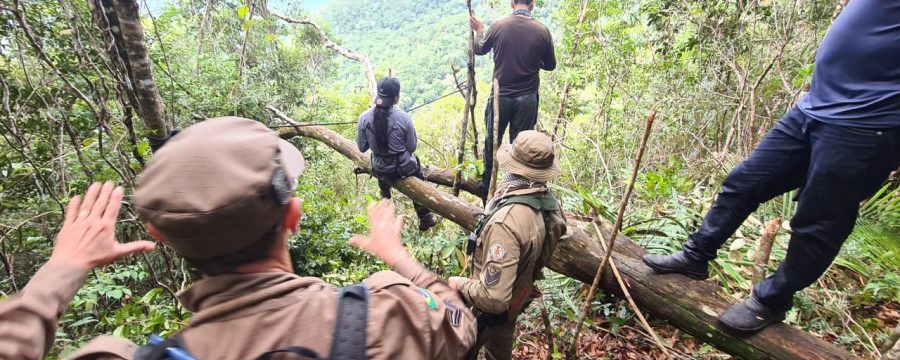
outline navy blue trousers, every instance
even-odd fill
[[[537,121],[539,100],[538,93],[532,93],[513,97],[499,96],[500,107],[499,112],[500,118],[498,122],[498,142],[502,144],[505,131],[509,128],[511,144],[521,131],[534,130]],[[482,193],[487,193],[493,164],[493,95],[485,108],[485,119],[486,137],[483,151],[484,167],[481,186]]]
[[[418,168],[415,173],[407,176],[400,176],[397,174],[387,174],[377,173],[373,171],[373,175],[377,178],[381,197],[384,199],[392,199],[392,188],[391,184],[395,181],[411,176],[416,177],[424,181],[424,177],[421,165],[417,156],[416,160],[418,164]],[[419,203],[413,202],[414,208],[415,211],[420,220],[426,219],[432,216],[431,211],[427,208]]]
[[[810,285],[824,273],[853,229],[861,202],[875,193],[893,170],[900,166],[900,128],[878,130],[839,126],[825,123],[810,118],[795,107],[770,131],[748,158],[735,167],[726,178],[714,205],[707,214],[699,230],[689,236],[689,240],[683,247],[687,255],[697,260],[712,260],[717,256],[717,251],[760,204],[786,192],[799,188],[797,212],[791,220],[792,233],[785,259],[773,274],[754,287],[754,295],[762,304],[784,311],[791,307],[794,293]]]

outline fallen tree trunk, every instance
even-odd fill
[[[696,281],[680,275],[656,275],[639,260],[645,252],[638,244],[623,235],[619,235],[612,256],[626,282],[635,301],[641,308],[720,350],[745,359],[852,359],[853,355],[804,331],[782,324],[776,324],[752,336],[737,336],[725,331],[717,324],[717,316],[731,305],[732,299],[716,285],[707,281]],[[586,283],[591,282],[604,255],[603,250],[582,228],[583,222],[570,217],[568,236],[561,241],[548,268],[552,270]],[[407,178],[392,185],[410,198],[468,230],[473,229],[482,210],[415,178]],[[369,157],[359,152],[354,143],[332,130],[317,125],[279,129],[279,135],[286,139],[298,136],[308,137],[324,143],[348,158],[363,172],[369,172],[371,168]],[[608,271],[600,283],[603,290],[619,294],[619,288],[612,273]],[[293,124],[298,124],[276,109],[268,107],[276,117]],[[448,171],[446,183],[452,185],[452,172]],[[608,223],[601,236],[609,239]]]
[[[324,127],[314,126],[306,126],[294,128],[284,128],[288,131],[281,131],[282,136],[286,138],[294,137],[299,135],[314,138],[322,142],[352,160],[359,170],[364,173],[371,173],[371,167],[368,156],[359,152],[356,148],[356,144],[333,131]],[[426,181],[448,187],[454,187],[456,174],[453,169],[433,168],[423,164],[423,174]],[[479,192],[479,183],[473,179],[468,179],[457,184],[458,188],[469,193],[477,196]],[[293,124],[298,124],[274,107],[268,106],[267,110],[273,113],[275,117]]]

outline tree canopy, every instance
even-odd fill
[[[554,134],[563,174],[552,186],[572,218],[612,221],[631,172],[647,112],[656,111],[657,119],[621,232],[649,253],[665,253],[678,249],[712,203],[723,178],[807,89],[814,66],[814,53],[842,2],[803,0],[703,0],[687,2],[664,0],[544,0],[536,3],[536,17],[551,28],[557,49],[558,70],[541,74],[539,129]],[[468,21],[465,1],[367,0],[281,1],[277,6],[254,0],[174,0],[157,7],[138,2],[146,56],[164,112],[158,115],[164,128],[182,128],[209,117],[236,115],[258,120],[275,129],[290,131],[285,120],[266,110],[270,105],[295,120],[311,123],[351,123],[371,104],[363,67],[326,47],[320,32],[312,26],[285,22],[275,14],[314,21],[335,44],[370,59],[378,78],[392,73],[402,81],[401,107],[408,109],[450,94],[411,113],[420,139],[418,155],[425,164],[471,181],[484,169],[471,144],[483,147],[483,109],[490,92],[491,57],[476,58],[478,97],[473,122],[480,136],[469,133],[462,163],[456,158],[464,101],[456,92],[452,68],[461,82],[466,80]],[[146,124],[141,92],[148,79],[122,54],[129,40],[102,10],[122,0],[13,0],[0,3],[0,275],[0,298],[17,293],[48,257],[67,199],[94,181],[114,180],[132,193],[140,172],[153,157],[147,136],[160,135]],[[861,357],[877,357],[900,320],[900,195],[896,176],[863,205],[857,226],[834,265],[818,283],[798,294],[785,323]],[[61,319],[52,358],[63,356],[100,334],[112,334],[143,343],[151,332],[168,336],[185,325],[191,316],[173,297],[198,275],[169,248],[95,270]],[[310,163],[297,191],[305,209],[300,233],[289,244],[296,272],[346,286],[385,266],[345,244],[351,235],[365,230],[364,206],[378,197],[374,180],[352,172],[359,165],[314,138],[290,137]],[[532,305],[521,324],[516,350],[517,358],[544,357],[550,333],[558,349],[564,345],[586,294],[594,298],[582,343],[585,357],[656,358],[662,352],[638,323],[635,312],[618,293],[585,294],[579,281],[552,271],[542,283],[545,307]],[[753,271],[773,270],[785,255],[796,205],[789,193],[764,204],[744,223],[713,263],[711,286],[718,285],[723,297],[743,298],[750,293]],[[437,229],[421,234],[407,223],[406,245],[425,265],[446,278],[463,271],[465,230],[446,219]],[[652,315],[648,320],[670,352],[688,357],[717,358],[723,353]],[[149,236],[126,196],[117,233],[122,240],[145,239]],[[776,218],[785,220],[772,245],[771,259],[758,267],[753,263],[765,224]],[[510,13],[507,0],[473,0],[474,12],[489,23]],[[337,135],[353,139],[354,125],[329,125]],[[474,209],[481,201],[463,192],[458,203]],[[409,201],[397,202],[404,213],[413,214]]]

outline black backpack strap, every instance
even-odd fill
[[[338,289],[338,307],[330,355],[330,360],[366,360],[366,341],[368,306],[368,287],[363,283]],[[144,345],[137,349],[134,355],[134,360],[162,360],[171,359],[166,350],[173,348],[183,350],[184,354],[191,358],[187,352],[181,335],[176,335],[170,339],[154,344]],[[286,348],[270,351],[262,354],[255,359],[260,360],[266,360],[277,354],[291,354],[310,359],[322,359],[316,352],[308,348],[299,346],[292,346]]]
[[[329,358],[333,360],[366,360],[366,341],[368,306],[368,287],[363,283],[349,286],[339,289],[338,294],[338,310],[331,349]]]
[[[338,308],[329,360],[366,360],[366,340],[368,305],[368,287],[363,283],[353,285],[338,289]],[[306,347],[294,346],[267,352],[259,356],[255,360],[266,360],[277,354],[287,353],[311,359],[322,359],[316,352]]]
[[[546,210],[542,209],[541,211],[544,223],[545,235],[542,245],[542,255],[540,259],[538,259],[539,263],[534,268],[533,279],[537,279],[542,278],[542,271],[546,261],[550,255],[551,240],[552,236],[551,231],[551,210]]]
[[[545,236],[542,247],[542,254],[549,258],[549,254],[551,243],[551,216],[553,212],[559,210],[559,202],[549,190],[541,194],[514,195],[500,200],[493,210],[479,222],[477,229],[478,236],[490,217],[502,207],[512,204],[523,204],[541,212],[544,223],[545,232]],[[545,265],[546,259],[541,259],[542,261],[535,266],[534,273],[534,278],[537,279],[542,270]],[[474,251],[474,245],[472,250]]]
[[[530,207],[537,211],[541,211],[544,216],[545,225],[550,214],[544,209],[551,209],[555,210],[557,205],[556,199],[548,192],[538,195],[529,194],[525,195],[514,195],[499,199],[492,209],[488,212],[481,215],[474,229],[470,234],[467,242],[466,251],[466,255],[473,255],[477,244],[477,240],[481,235],[484,228],[493,215],[505,206],[513,204],[522,204]]]

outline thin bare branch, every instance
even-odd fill
[[[652,111],[647,117],[645,131],[636,157],[629,184],[623,197],[620,204],[615,224],[613,228],[608,246],[606,248],[605,255],[595,275],[589,291],[586,296],[581,308],[581,312],[577,321],[570,347],[567,352],[570,358],[576,354],[579,336],[585,319],[604,272],[610,260],[615,242],[622,225],[625,211],[629,202],[640,168],[641,162],[646,148],[656,115],[656,111]]]
[[[370,96],[373,100],[377,95],[377,82],[374,69],[368,57],[354,52],[339,45],[330,39],[324,29],[319,25],[308,19],[296,19],[275,13],[270,13],[274,16],[289,23],[296,24],[307,25],[312,27],[318,31],[320,39],[326,47],[333,50],[342,56],[358,62],[363,65],[368,83],[367,86]]]

